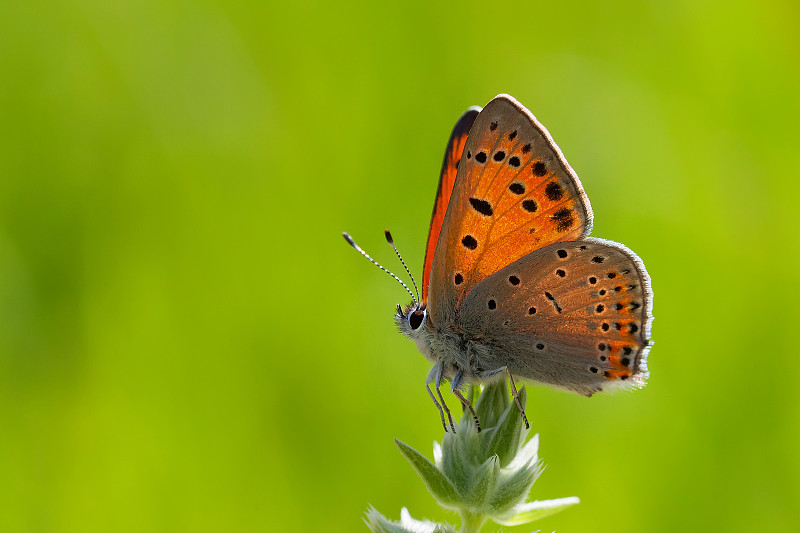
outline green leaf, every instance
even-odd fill
[[[471,470],[473,467],[473,462],[470,458],[468,447],[469,430],[459,425],[460,432],[456,434],[446,433],[443,438],[441,447],[442,453],[442,471],[445,475],[459,490],[467,487],[471,476]]]
[[[529,430],[525,429],[523,420],[516,403],[512,400],[501,415],[497,425],[486,440],[485,445],[489,454],[496,454],[499,458],[501,467],[507,466],[515,456],[527,436]],[[519,399],[524,408],[526,397],[526,392],[524,386],[519,392]]]
[[[535,501],[522,504],[516,507],[513,514],[506,519],[492,518],[501,525],[512,526],[525,524],[556,513],[581,502],[578,497],[568,497],[564,498],[541,501]]]
[[[402,526],[387,519],[374,508],[370,508],[367,513],[365,521],[370,530],[374,533],[413,533],[411,530],[407,529]]]
[[[469,385],[467,391],[466,397],[473,406],[475,405],[475,400],[480,394],[481,390],[479,385]],[[462,409],[462,411],[466,409]]]
[[[486,385],[483,390],[474,406],[483,429],[487,429],[497,425],[497,422],[509,403],[509,398],[506,380],[499,380]]]
[[[503,472],[498,481],[491,499],[489,503],[493,515],[504,515],[510,512],[517,505],[524,501],[537,478],[541,470],[540,463],[535,463],[523,466],[508,473]]]
[[[462,499],[459,495],[457,490],[447,477],[439,470],[425,457],[417,451],[399,440],[395,439],[396,444],[401,452],[411,464],[421,478],[426,487],[435,499],[444,507],[452,509],[457,509]]]
[[[471,507],[475,509],[482,509],[492,493],[499,476],[500,470],[499,462],[497,456],[492,456],[475,469],[472,479],[470,481],[468,501]]]
[[[406,508],[401,509],[401,519],[400,523],[391,521],[386,518],[374,508],[370,507],[367,512],[365,522],[373,533],[456,533],[455,529],[450,524],[440,524],[427,521],[414,520]]]
[[[510,470],[515,470],[524,466],[536,463],[538,462],[538,453],[539,435],[535,434],[532,438],[519,449],[507,468]]]

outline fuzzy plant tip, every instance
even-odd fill
[[[529,492],[542,470],[542,463],[538,456],[538,434],[528,438],[530,431],[522,416],[520,406],[524,409],[527,397],[526,388],[520,388],[518,396],[519,406],[510,397],[506,382],[501,381],[487,385],[481,392],[476,386],[469,393],[482,427],[480,433],[470,413],[463,414],[455,432],[446,432],[441,443],[433,442],[433,462],[412,447],[396,439],[396,444],[400,452],[409,462],[435,500],[444,508],[455,511],[460,515],[462,526],[457,530],[450,525],[412,519],[405,507],[401,513],[401,522],[390,522],[372,507],[368,510],[365,521],[373,532],[451,532],[471,533],[479,531],[488,520],[507,526],[525,524],[552,514],[579,503],[576,497],[526,502]]]
[[[457,533],[457,530],[452,526],[448,524],[439,524],[424,520],[417,520],[412,517],[406,508],[401,508],[401,520],[397,523],[386,518],[374,508],[370,507],[366,514],[365,522],[373,533]]]

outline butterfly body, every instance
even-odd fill
[[[396,317],[401,331],[414,340],[427,359],[441,368],[434,378],[476,383],[501,375],[500,368],[523,378],[588,396],[611,386],[642,386],[647,378],[646,357],[649,346],[652,299],[649,278],[642,262],[631,250],[616,242],[590,238],[593,214],[582,184],[545,128],[521,104],[508,95],[499,95],[483,109],[471,108],[457,123],[447,147],[427,245],[422,302],[408,307]]]
[[[480,383],[509,376],[514,391],[514,376],[587,396],[609,388],[643,387],[648,375],[646,362],[652,318],[652,294],[649,277],[641,260],[630,249],[616,242],[589,237],[594,215],[581,183],[544,126],[512,96],[500,94],[481,109],[473,106],[457,121],[446,150],[430,226],[423,272],[422,296],[404,308],[397,307],[395,318],[400,331],[415,342],[420,352],[433,364],[425,385],[433,384],[442,403],[441,407],[429,388],[428,392],[442,414],[450,414],[438,389],[445,379],[465,406],[473,408],[458,390],[466,383]]]

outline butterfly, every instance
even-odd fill
[[[470,402],[460,391],[465,386],[508,377],[514,398],[524,420],[529,425],[517,393],[514,377],[589,396],[606,389],[640,387],[646,383],[653,295],[647,271],[639,257],[621,243],[589,237],[594,213],[580,181],[543,125],[515,98],[501,93],[483,108],[471,107],[459,118],[448,141],[433,209],[424,259],[421,299],[411,294],[413,302],[403,308],[398,304],[395,319],[399,329],[433,365],[425,381],[426,390],[437,407],[446,432],[445,413],[454,432],[453,419],[439,388],[447,380],[454,395],[469,409],[480,432],[480,423]],[[371,260],[345,233],[348,242]]]

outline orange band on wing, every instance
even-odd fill
[[[422,287],[422,296],[423,302],[427,302],[431,268],[434,254],[457,174],[457,169],[471,127],[480,110],[478,107],[472,107],[458,119],[449,140],[444,158],[430,224],[424,263]]]

